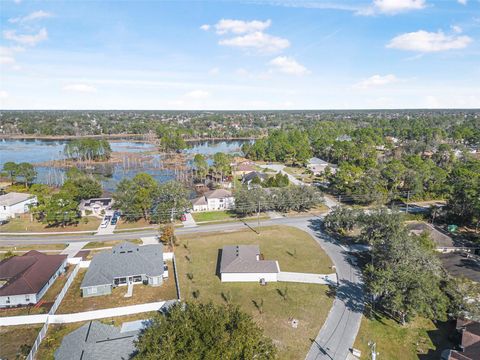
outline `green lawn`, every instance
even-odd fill
[[[230,211],[209,211],[207,212],[192,212],[193,217],[196,222],[215,221],[232,220],[236,219],[236,214]]]
[[[80,223],[76,225],[71,225],[63,227],[48,227],[47,225],[37,221],[31,221],[30,214],[25,214],[14,219],[10,219],[8,223],[0,226],[0,232],[54,232],[77,231],[93,231],[97,230],[98,226],[100,225],[101,219],[91,216],[81,219]],[[84,219],[87,219],[87,223],[84,222]]]
[[[403,326],[392,320],[382,317],[375,319],[369,319],[364,316],[361,323],[361,327],[356,339],[354,347],[361,350],[363,359],[370,359],[368,341],[373,341],[377,344],[378,359],[401,360],[413,360],[417,359],[426,360],[438,360],[443,349],[451,348],[454,345],[448,340],[449,335],[453,333],[455,328],[451,323],[439,323],[438,327],[430,320],[423,318],[418,318]]]
[[[328,287],[314,284],[271,283],[264,287],[256,283],[222,283],[216,275],[218,252],[225,244],[258,244],[265,258],[278,260],[281,270],[288,271],[330,273],[331,261],[316,242],[307,233],[291,227],[261,227],[259,235],[249,230],[222,233],[179,236],[180,245],[175,250],[182,296],[183,299],[194,300],[193,292],[199,290],[198,300],[225,303],[225,297],[251,315],[278,347],[281,359],[303,359],[311,344],[310,339],[315,337],[323,324],[332,304],[332,299],[327,296]],[[298,329],[293,329],[289,321],[293,318],[300,320]],[[287,289],[287,300],[283,299],[278,290],[283,291]],[[263,301],[263,313],[259,311],[255,304]],[[187,274],[193,275],[193,280],[188,279]]]

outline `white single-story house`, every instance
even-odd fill
[[[201,211],[207,211],[228,210],[232,209],[234,205],[234,198],[231,192],[227,190],[223,189],[218,189],[206,192],[201,196],[197,198],[192,201],[192,208],[194,212]]]
[[[221,253],[220,272],[221,282],[277,282],[280,269],[278,261],[272,260],[264,260],[258,245],[231,245],[224,246]]]
[[[102,252],[94,256],[82,282],[80,287],[83,297],[97,296],[111,294],[112,288],[132,284],[138,284],[143,283],[152,286],[159,286],[163,284],[163,279],[168,277],[168,269],[163,258],[163,244],[151,244],[142,246],[138,246],[132,243],[126,242],[113,247],[111,250]]]
[[[329,163],[321,159],[314,157],[310,159],[309,159],[307,164],[307,168],[315,175],[318,175],[324,173],[326,168],[329,167],[332,174],[336,173],[336,166]]]
[[[0,308],[11,307],[34,304],[38,303],[46,292],[54,282],[57,277],[65,271],[67,260],[67,255],[48,255],[34,250],[32,250],[21,256],[15,256],[5,259],[0,262]]]
[[[37,204],[37,198],[35,195],[24,193],[11,192],[0,196],[0,220],[4,220],[12,218],[19,214],[23,214],[29,211],[30,206]]]
[[[79,209],[82,215],[85,216],[90,214],[98,216],[103,216],[106,210],[110,210],[114,202],[112,198],[90,198],[92,199],[81,200],[79,205]]]

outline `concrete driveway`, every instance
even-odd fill
[[[337,285],[337,277],[335,273],[331,274],[321,274],[305,273],[289,272],[285,272],[281,271],[278,275],[278,281],[286,282],[307,283],[327,285]]]

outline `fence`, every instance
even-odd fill
[[[48,320],[48,316],[34,343],[27,357],[26,356],[26,360],[33,360],[36,353],[37,352],[40,345],[47,332],[49,324]]]

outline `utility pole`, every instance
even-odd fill
[[[376,343],[372,341],[371,341],[367,344],[370,346],[371,352],[371,358],[372,360],[376,360],[376,356],[379,354],[376,352]]]
[[[258,202],[257,220],[258,228],[260,225],[260,199]]]
[[[408,207],[410,195],[410,191],[407,191],[407,195],[406,208],[406,213],[408,213]]]

